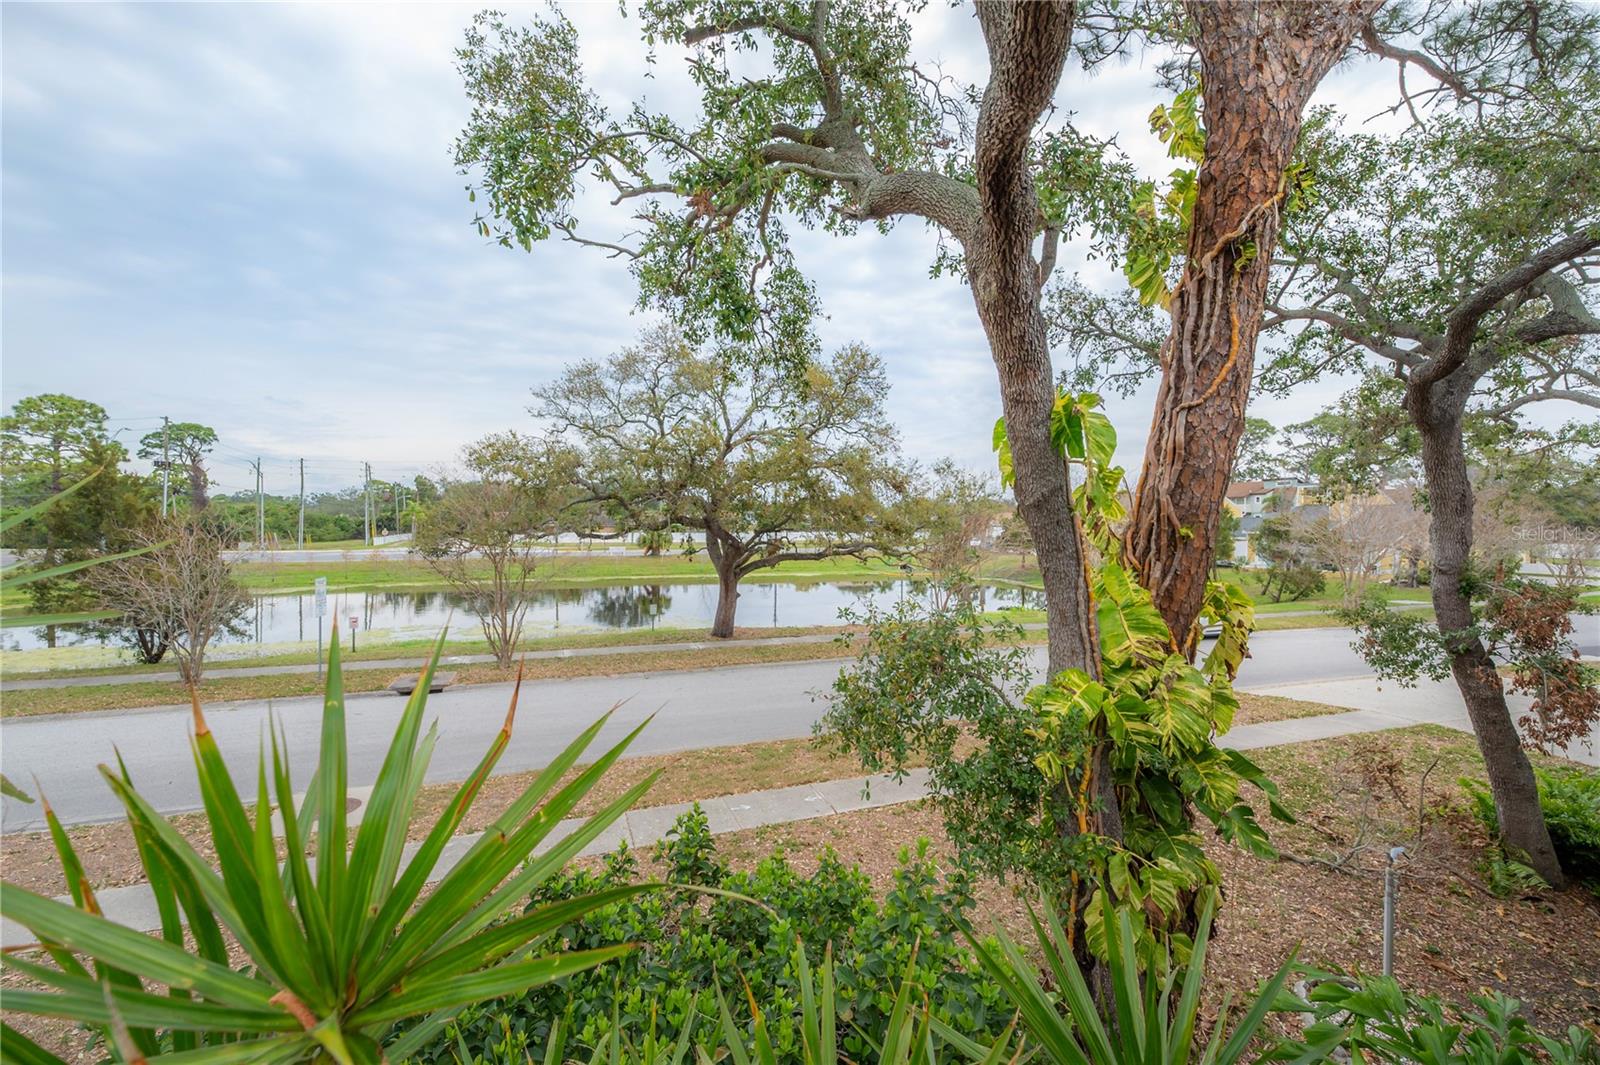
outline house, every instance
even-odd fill
[[[1318,489],[1314,483],[1294,477],[1269,479],[1235,482],[1229,485],[1225,498],[1237,515],[1246,516],[1292,510],[1299,506],[1312,502]]]

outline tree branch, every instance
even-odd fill
[[[1600,223],[1593,223],[1538,251],[1486,283],[1457,305],[1448,317],[1442,351],[1412,373],[1413,388],[1425,388],[1443,379],[1461,367],[1472,352],[1474,339],[1483,317],[1506,298],[1535,283],[1540,277],[1568,260],[1582,255],[1600,246]]]

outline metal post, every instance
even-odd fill
[[[1389,977],[1393,975],[1395,923],[1396,900],[1398,875],[1396,860],[1405,853],[1404,847],[1393,847],[1388,851],[1384,880],[1382,966],[1383,975]]]
[[[299,461],[299,513],[297,531],[297,549],[304,550],[305,500],[305,480],[304,461],[302,457]]]
[[[167,517],[169,494],[169,469],[170,465],[169,446],[169,436],[170,418],[163,415],[162,454],[162,506],[161,513],[163,518]]]

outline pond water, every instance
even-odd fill
[[[533,594],[524,627],[529,634],[640,629],[660,627],[694,628],[710,626],[716,608],[717,586],[711,582],[541,590]],[[856,583],[753,583],[742,585],[736,623],[742,627],[837,625],[841,609],[862,611],[872,604],[891,609],[900,599],[927,595],[927,588],[921,581],[886,581]],[[452,592],[330,592],[325,627],[336,619],[348,635],[350,616],[358,617],[358,636],[374,631],[389,639],[433,637],[448,620],[454,633],[476,635],[478,628],[462,595]],[[257,596],[240,633],[219,637],[217,644],[276,644],[317,640],[313,595]],[[15,651],[54,647],[115,645],[117,635],[103,626],[57,626],[52,629],[8,628],[0,636],[0,649]],[[987,587],[983,593],[985,606],[1042,606],[1042,592],[1019,587]]]

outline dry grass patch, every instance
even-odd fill
[[[1233,723],[1234,727],[1267,722],[1350,712],[1348,708],[1318,702],[1244,692],[1238,692],[1240,706]]]
[[[599,810],[652,772],[661,773],[642,805],[663,805],[847,777],[862,772],[853,760],[829,754],[804,738],[627,758],[618,761],[576,808],[572,816],[587,816]],[[125,821],[71,828],[67,832],[95,887],[119,886],[144,880],[143,870]],[[9,834],[0,839],[0,855],[7,882],[38,892],[57,894],[66,891],[53,845],[45,832]],[[539,772],[534,770],[493,777],[483,785],[461,831],[479,831],[492,822]],[[455,792],[456,784],[436,784],[423,787],[408,833],[411,840],[424,837]],[[191,812],[168,819],[207,859],[214,858],[205,815]],[[579,765],[567,775],[569,780],[584,768]]]
[[[695,650],[650,651],[578,657],[527,660],[524,675],[529,680],[555,679],[718,668],[728,666],[842,658],[849,652],[832,642],[752,646],[732,642]],[[174,705],[186,699],[186,691],[177,685],[142,682],[116,685],[96,685],[6,692],[0,704],[0,716],[9,717]],[[318,695],[323,685],[313,673],[229,678],[220,670],[201,682],[201,702],[208,703]],[[344,688],[347,693],[380,691],[406,670],[364,669],[357,667],[344,670]],[[489,665],[445,666],[457,675],[456,684],[503,683],[514,679],[515,673]]]

